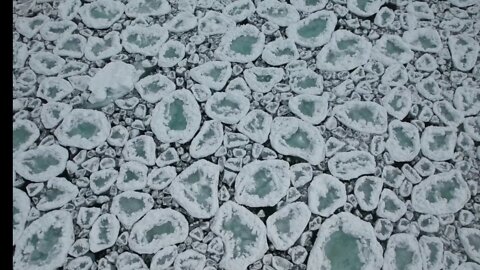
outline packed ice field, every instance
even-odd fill
[[[479,56],[480,0],[255,0],[13,0],[13,268],[33,270],[65,269],[70,270],[212,270],[216,269],[237,270],[480,270],[480,67]]]

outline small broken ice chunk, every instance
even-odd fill
[[[147,270],[148,268],[145,263],[143,259],[138,255],[135,253],[127,252],[127,251],[122,253],[116,258],[115,262],[115,266],[113,266],[107,262],[108,267],[107,265],[105,268],[109,269],[115,268],[113,269],[122,270]]]
[[[235,27],[235,21],[231,17],[218,12],[209,10],[205,14],[205,16],[198,20],[198,32],[206,36],[213,35],[228,33],[231,28]]]
[[[451,127],[429,126],[424,129],[421,138],[421,148],[423,155],[432,160],[437,161],[443,161],[451,159],[454,157],[454,151],[456,143],[457,137],[456,130]]]
[[[31,208],[30,199],[27,194],[23,191],[17,188],[13,188],[12,199],[12,208],[13,212],[12,221],[12,235],[13,245],[15,245],[18,240],[22,235],[26,224],[29,212]]]
[[[405,67],[401,64],[396,63],[391,65],[386,68],[384,74],[382,75],[381,82],[386,85],[389,86],[401,87],[407,83],[409,79],[408,72]]]
[[[479,44],[473,37],[463,34],[462,35],[450,36],[448,38],[448,44],[451,54],[453,63],[456,68],[461,71],[468,71],[474,67],[480,50]]]
[[[217,91],[222,90],[227,83],[231,76],[232,72],[231,63],[227,61],[210,61],[193,68],[189,71],[191,78],[197,82]]]
[[[314,11],[322,10],[326,5],[328,1],[329,0],[291,0],[290,3],[299,11],[307,13],[316,12]]]
[[[385,0],[347,0],[347,7],[349,11],[356,15],[360,17],[368,17],[373,15],[377,13],[382,5],[385,3]]]
[[[411,49],[415,51],[434,53],[440,52],[443,47],[439,33],[434,28],[428,27],[424,27],[422,28],[418,28],[413,30],[409,30],[405,31],[402,38],[405,42],[409,44]]]
[[[393,10],[387,7],[383,7],[381,8],[380,8],[375,17],[374,22],[377,26],[382,27],[386,27],[390,25],[394,22],[395,18],[395,14]]]
[[[163,25],[168,31],[176,33],[182,33],[191,30],[197,26],[197,17],[193,14],[189,12],[180,12],[168,21]]]
[[[475,115],[480,112],[480,88],[477,87],[461,86],[456,89],[454,94],[453,103],[458,110],[462,111],[465,116]]]
[[[225,147],[220,147],[220,149],[225,148],[232,148],[242,146],[248,144],[248,137],[240,133],[229,132],[225,132],[225,135],[223,139],[223,146]]]
[[[391,221],[387,220],[388,219],[378,218],[375,223],[374,228],[376,235],[379,240],[384,241],[388,239],[392,233],[394,228],[393,229],[394,226]]]
[[[454,108],[451,103],[445,100],[441,100],[443,101],[438,101],[433,104],[433,111],[443,123],[454,128],[458,127],[464,120],[464,113],[461,111]]]
[[[385,218],[393,222],[397,221],[406,213],[407,209],[406,204],[400,199],[398,197],[394,192],[389,189],[383,189],[380,196],[376,213],[380,217]]]
[[[89,99],[90,103],[102,102],[106,105],[123,96],[132,90],[139,77],[139,74],[134,66],[120,61],[114,61],[107,64],[95,74],[89,83],[89,89],[92,93]]]
[[[65,169],[68,158],[68,150],[58,145],[54,144],[49,146],[40,146],[32,150],[19,153],[15,156],[13,161],[15,172],[27,180],[34,182],[44,182],[62,173]]]
[[[218,198],[218,182],[220,170],[217,165],[201,158],[185,169],[174,179],[169,188],[170,193],[175,201],[187,211],[190,216],[197,218],[209,218],[213,216],[219,207]]]
[[[51,21],[44,23],[40,29],[40,33],[43,39],[49,41],[54,41],[58,39],[63,35],[72,33],[73,31],[77,29],[77,25],[73,22],[68,20],[63,20],[59,21]]]
[[[257,143],[261,144],[265,143],[268,139],[271,127],[272,119],[271,115],[261,110],[252,110],[245,116],[241,119],[237,126],[238,131],[245,135],[252,140]]]
[[[438,231],[440,226],[439,221],[439,220],[436,216],[428,214],[423,214],[418,217],[417,222],[419,226],[420,231],[421,231],[429,233],[434,233]]]
[[[207,86],[200,84],[194,84],[190,89],[190,90],[193,94],[195,98],[198,102],[203,102],[207,101],[210,96],[212,95],[212,91]],[[235,79],[228,84],[231,85],[233,81],[237,80]],[[225,91],[228,91],[228,85]],[[238,78],[237,79],[238,79],[242,80],[244,79]]]
[[[79,0],[64,0],[59,3],[57,7],[58,11],[58,15],[60,19],[67,20],[72,20],[77,14],[79,9],[82,4],[83,3]]]
[[[180,11],[185,11],[189,12],[194,13],[196,8],[209,8],[212,6],[212,2],[210,0],[206,0],[211,3],[201,3],[205,1],[205,0],[201,0],[200,3],[197,3],[197,0],[179,0],[177,4],[177,9]],[[214,7],[216,8],[213,9],[218,10],[222,8],[224,4]],[[199,14],[200,16],[204,14]]]
[[[292,113],[299,117],[301,119],[311,124],[316,125],[320,124],[326,117],[328,112],[328,102],[327,98],[313,95],[305,94],[300,94],[288,100],[288,105]]]
[[[286,31],[287,36],[291,39],[297,44],[304,47],[313,48],[319,47],[325,44],[329,41],[334,30],[337,22],[337,17],[334,12],[325,10],[321,10],[323,11],[318,11],[309,15],[303,19],[297,22],[292,22],[288,23],[288,27]]]
[[[16,18],[15,27],[16,32],[17,32],[25,37],[29,39],[33,38],[40,30],[44,24],[48,22],[50,20],[48,16],[46,16],[41,13],[39,13],[39,14],[33,17],[20,17]]]
[[[378,39],[372,49],[372,57],[377,60],[386,65],[397,64],[395,63],[405,64],[412,60],[414,55],[408,44],[403,41],[401,37],[397,35],[382,35],[380,39]]]
[[[380,270],[383,260],[382,256],[383,248],[377,240],[373,227],[368,223],[348,212],[342,212],[331,217],[325,220],[321,226],[308,260],[307,270],[324,269],[345,269],[345,267],[356,269]]]
[[[158,168],[154,168],[148,175],[147,183],[148,187],[154,190],[161,190],[165,188],[170,185],[170,184],[177,175],[177,173],[175,167],[171,166],[165,166],[167,167]]]
[[[405,177],[400,169],[390,165],[388,165],[383,168],[382,175],[383,180],[384,178],[384,183],[389,186],[395,188],[399,188],[405,178]]]
[[[128,17],[132,17],[137,18],[137,17],[156,16],[160,16],[168,14],[171,10],[171,6],[167,0],[131,0],[126,3],[125,9],[125,13]]]
[[[401,13],[399,17],[400,25],[401,28],[406,29],[414,29],[417,27],[418,21],[416,17],[412,14],[406,13]]]
[[[376,136],[373,136],[370,142],[369,149],[370,152],[375,156],[377,156],[383,153],[385,149],[385,144],[384,139],[383,137],[379,135],[374,135]]]
[[[61,145],[77,147],[84,149],[91,149],[96,147],[105,142],[110,133],[110,123],[104,113],[99,111],[86,109],[73,109],[70,113],[66,115],[63,121],[54,132],[54,133]]]
[[[476,141],[480,141],[480,116],[477,116],[473,117],[469,117],[465,118],[463,125],[464,128],[466,133],[474,140]]]
[[[280,2],[276,0],[266,0],[258,3],[256,11],[259,16],[279,26],[284,27],[288,26],[293,23],[297,22],[301,18],[298,12],[292,5],[285,3]]]
[[[190,144],[189,151],[191,157],[196,158],[200,158],[209,156],[215,153],[222,144],[224,135],[223,126],[220,121],[212,120],[207,120],[200,129],[197,135],[193,139]]]
[[[205,105],[205,113],[211,118],[226,124],[235,124],[239,122],[247,113],[249,109],[250,105],[249,99],[243,95],[238,93],[234,91],[228,92],[218,92],[212,95],[207,101]]]
[[[285,73],[283,69],[279,68],[269,67],[251,67],[253,68],[246,69],[243,74],[245,80],[249,87],[254,91],[261,93],[266,93],[270,91],[274,86],[276,84],[281,81]]]
[[[26,61],[29,55],[28,48],[24,43],[19,42],[15,42],[13,43],[12,68],[14,69],[18,69],[24,67]],[[58,72],[61,68],[57,70],[57,74]]]
[[[443,257],[444,245],[440,237],[422,235],[419,240],[419,245],[423,263],[423,269],[429,270],[438,269],[442,269],[443,265]]]
[[[329,157],[333,156],[336,153],[346,145],[346,143],[334,137],[330,137],[326,142],[326,156]]]
[[[27,68],[22,70],[21,70],[14,84],[14,87],[16,83],[27,86],[34,86],[37,81],[37,75],[31,69]],[[23,92],[22,95],[25,95]]]
[[[197,270],[203,270],[205,266],[207,260],[205,255],[199,252],[192,249],[189,249],[177,255],[174,262],[174,269],[178,269],[178,270],[182,269]]]
[[[93,261],[91,257],[87,256],[82,256],[71,260],[68,263],[65,267],[64,269],[69,270],[86,270],[91,269],[93,265]]]
[[[125,6],[122,2],[113,0],[100,0],[93,2],[84,4],[79,10],[82,21],[87,27],[95,29],[106,29],[111,27],[116,21],[120,19],[125,10]]]
[[[135,88],[142,98],[146,101],[150,103],[156,103],[162,99],[166,95],[174,91],[176,87],[174,83],[169,79],[165,76],[159,73],[147,76],[138,81],[135,85]]]
[[[89,180],[90,180],[90,188],[93,192],[93,193],[98,195],[108,191],[113,184],[114,184],[117,179],[118,175],[118,171],[114,169],[103,169],[105,170],[101,170],[91,173]]]
[[[341,182],[335,177],[331,175],[327,174],[321,174],[321,175],[314,177],[308,188],[308,205],[312,213],[325,217],[332,215],[336,210],[344,206],[347,200],[345,185]]]
[[[354,194],[360,207],[364,211],[371,211],[377,208],[378,203],[381,192],[382,192],[383,182],[382,178],[377,177],[373,176],[363,176],[356,180],[354,188]]]
[[[428,99],[429,100],[434,101],[442,99],[442,95],[441,94],[442,90],[436,81],[436,79],[432,77],[434,76],[430,76],[428,77],[423,79],[418,82],[417,82],[415,86],[419,94]]]
[[[291,89],[294,93],[301,94],[320,95],[323,91],[323,76],[314,71],[310,69],[300,69],[293,72],[290,72],[289,77],[289,84]]]
[[[46,213],[36,220],[31,223],[25,230],[17,242],[13,257],[13,269],[34,269],[43,270],[60,268],[66,262],[69,248],[74,242],[74,231],[72,219],[72,215],[68,212],[64,210],[56,210]]]
[[[64,59],[57,55],[50,52],[45,51],[41,51],[32,54],[29,59],[29,66],[35,73],[48,76],[58,74],[66,63]]]
[[[293,39],[289,39],[277,38],[277,39],[265,45],[262,54],[262,60],[266,62],[269,65],[274,66],[278,66],[286,64],[291,61],[299,58],[299,53]]]
[[[120,231],[120,224],[116,217],[112,214],[106,213],[98,217],[92,226],[89,235],[89,242],[90,250],[95,253],[106,249],[112,247],[115,243],[117,239],[118,235]]]
[[[425,2],[415,1],[407,4],[406,9],[406,11],[416,17],[417,19],[422,20],[431,20],[435,18],[433,11],[430,7],[428,3]]]
[[[250,24],[247,24],[229,29],[227,33],[222,37],[218,47],[214,53],[217,58],[224,61],[244,63],[251,62],[258,58],[262,53],[265,41],[265,35],[254,26]]]
[[[131,250],[141,254],[151,254],[155,253],[161,249],[182,242],[187,238],[188,234],[189,225],[185,217],[180,213],[172,209],[167,208],[163,209],[156,209],[148,211],[143,218],[136,223],[132,228],[129,238],[128,243]]]
[[[341,105],[334,106],[333,112],[335,116],[341,123],[350,128],[360,132],[376,134],[386,133],[388,125],[386,108],[374,102],[368,101],[351,101],[348,101]]]
[[[19,152],[23,151],[27,149],[38,139],[40,135],[40,131],[35,123],[29,120],[23,119],[18,119],[13,123],[12,140],[13,148],[13,152]]]
[[[241,204],[251,207],[263,207],[276,205],[287,193],[290,182],[290,174],[288,162],[281,160],[265,160],[261,161],[257,160],[243,166],[235,180],[235,201]]]
[[[151,128],[156,137],[162,142],[168,143],[173,142],[185,143],[191,140],[200,127],[201,117],[200,108],[191,92],[187,90],[176,90],[167,95],[158,103],[156,105],[152,113]]]
[[[417,156],[420,151],[421,146],[420,143],[420,137],[419,132],[416,126],[410,123],[406,122],[402,122],[398,120],[392,120],[389,125],[389,136],[386,142],[385,146],[394,161],[401,162],[411,161]]]
[[[422,269],[422,260],[419,246],[418,242],[416,238],[413,234],[402,233],[392,234],[388,240],[384,256],[383,266],[383,270],[413,269]]]
[[[137,190],[142,189],[146,186],[147,178],[147,174],[148,168],[144,164],[134,161],[130,161],[122,164],[120,167],[119,176],[118,174],[117,181],[116,185],[119,190],[125,191],[130,190]]]
[[[435,170],[434,164],[428,159],[424,157],[423,157],[414,165],[414,169],[422,176],[429,176],[433,174]]]
[[[425,53],[415,60],[415,66],[417,70],[422,71],[431,72],[437,69],[438,68],[438,64],[437,61],[431,54]]]
[[[36,208],[41,211],[49,211],[53,209],[59,208],[63,206],[70,201],[71,201],[77,196],[79,191],[76,185],[72,184],[71,182],[66,179],[62,177],[54,177],[48,181],[42,194],[40,195],[38,203],[36,204]]]
[[[79,227],[83,229],[90,228],[101,213],[101,209],[100,208],[92,207],[80,207],[78,211],[78,214],[76,220],[76,224],[80,226]]]
[[[396,87],[391,90],[383,97],[381,101],[383,106],[387,112],[389,114],[400,120],[404,119],[408,114],[411,108],[413,102],[412,100],[412,96],[409,90],[404,87]]]
[[[119,147],[124,145],[128,139],[129,133],[128,135],[128,131],[124,126],[120,125],[118,125],[111,128],[109,136],[107,140],[108,143],[113,146],[117,146]]]
[[[86,38],[81,35],[77,34],[71,34],[67,33],[62,36],[56,40],[56,45],[53,51],[56,55],[65,57],[78,58],[82,58],[87,41]]]
[[[68,61],[63,67],[58,76],[63,78],[67,77],[68,81],[72,84],[72,87],[81,91],[85,90],[87,86],[86,78],[90,77],[86,75],[78,75],[87,71],[89,67],[89,65],[83,62],[77,61]],[[83,77],[84,79],[79,80],[79,76]]]
[[[262,258],[268,249],[265,224],[259,218],[247,209],[239,205],[232,201],[227,201],[218,210],[212,222],[210,227],[213,232],[221,237],[225,247],[225,253],[220,263],[220,267],[233,270],[246,270],[249,265]]]
[[[159,49],[158,54],[158,65],[161,67],[172,67],[174,66],[182,60],[185,57],[186,49],[184,44],[178,41],[174,40],[169,40],[163,44]]]
[[[412,205],[414,210],[418,212],[436,215],[439,215],[455,213],[464,207],[470,198],[470,189],[459,171],[453,170],[451,171],[432,175],[413,187],[412,196]]]
[[[295,164],[290,167],[291,175],[291,181],[293,186],[296,187],[300,187],[306,184],[312,180],[313,175],[313,171],[312,166],[308,163],[299,163]]]
[[[110,211],[112,214],[116,215],[118,219],[125,228],[130,229],[132,226],[134,224],[152,208],[154,204],[154,200],[149,194],[141,192],[131,191],[127,191],[115,196],[112,200]]]
[[[90,61],[96,61],[104,59],[109,58],[121,52],[122,48],[120,41],[120,34],[115,31],[111,31],[101,38],[94,36],[90,36],[87,41],[84,51],[86,59]]]
[[[164,28],[157,25],[148,26],[136,25],[130,25],[125,28],[121,33],[122,45],[125,50],[130,53],[137,53],[148,56],[152,56],[157,55],[161,45],[168,39],[168,31]]]
[[[171,147],[169,148],[160,154],[156,161],[156,165],[160,167],[162,167],[173,164],[177,163],[180,160],[179,155],[175,148]]]
[[[150,166],[155,164],[156,157],[155,153],[156,145],[152,137],[145,135],[141,135],[131,139],[127,141],[123,149],[122,154],[126,161],[136,161]]]
[[[480,251],[478,248],[480,244],[480,230],[472,228],[467,228],[463,227],[465,228],[459,228],[458,230],[459,238],[465,250],[465,252],[468,256],[471,259],[479,263],[480,263]]]
[[[339,152],[332,157],[328,161],[328,168],[332,174],[334,176],[342,180],[351,180],[365,174],[372,174],[375,172],[376,164],[374,156],[368,152],[362,151],[352,151],[348,152]]]
[[[293,202],[295,203],[288,204],[269,216],[266,222],[267,234],[268,238],[277,250],[286,250],[292,246],[299,238],[308,224],[311,214],[310,210],[306,204],[302,202]]]
[[[241,22],[243,21],[253,14],[255,10],[255,6],[253,2],[250,0],[241,0],[237,1],[234,1],[228,4],[223,8],[222,13],[230,17],[236,22]]]
[[[154,270],[161,269],[168,269],[168,267],[172,265],[178,253],[178,247],[174,245],[171,245],[166,247],[162,248],[157,252],[155,254],[152,258],[150,266],[150,269]]]
[[[355,34],[347,30],[337,30],[332,34],[332,38],[330,40],[320,51],[317,56],[317,68],[321,70],[332,71],[349,71],[367,63],[370,57],[372,45],[367,38]]]
[[[289,155],[301,158],[309,162],[310,164],[315,165],[319,164],[325,158],[325,143],[323,138],[318,129],[312,125],[304,121],[294,117],[277,117],[273,120],[270,135],[270,142],[275,151],[284,155]]]
[[[37,97],[40,97],[48,102],[59,101],[66,97],[73,91],[73,87],[67,80],[57,77],[47,77],[41,81],[38,87],[37,93]]]

